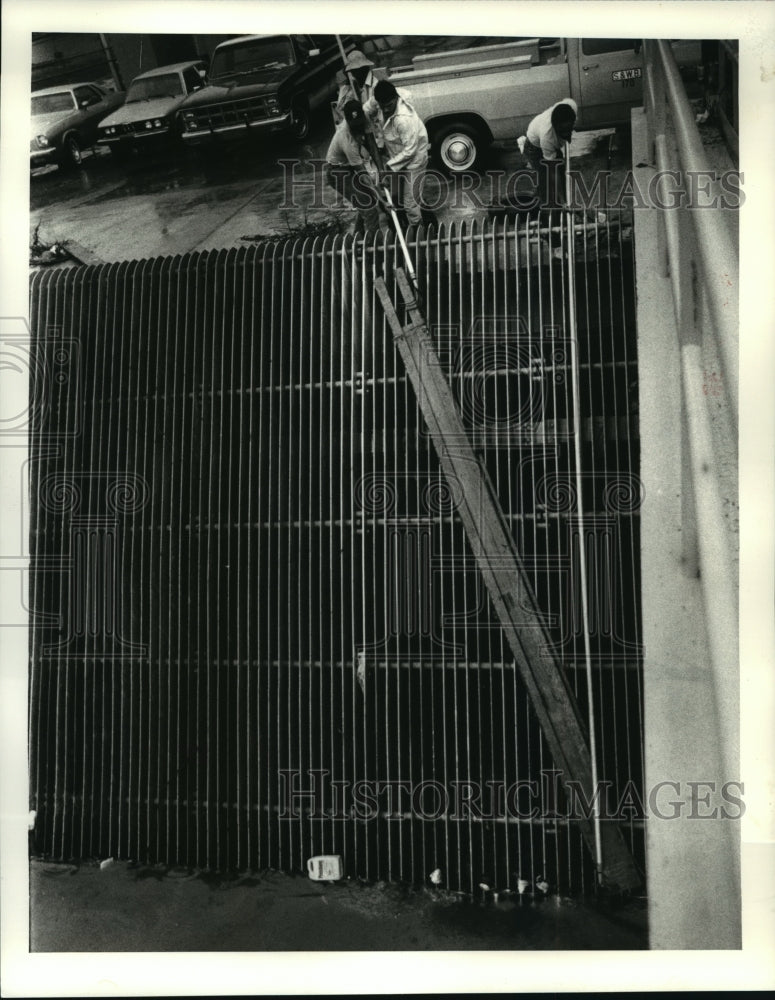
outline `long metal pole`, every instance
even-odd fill
[[[419,294],[419,288],[414,267],[408,249],[403,231],[398,219],[395,207],[388,186],[383,184],[381,188],[384,202],[388,209],[403,255],[409,277],[415,291]],[[368,123],[366,136],[369,152],[380,174],[384,173],[384,163],[370,123]],[[360,89],[354,77],[346,68],[346,54],[340,35],[336,35],[344,70],[352,90],[359,102],[361,97]]]
[[[596,794],[599,787],[598,781],[596,735],[589,624],[588,583],[581,466],[581,418],[577,344],[575,273],[575,238],[573,212],[571,205],[570,150],[567,142],[565,148],[565,191],[568,244],[567,260],[568,264],[568,304],[572,399],[574,429],[575,479],[579,533],[579,565],[583,631],[588,709],[589,749],[591,762],[592,800],[596,863],[598,875],[602,872],[602,855],[599,804]]]

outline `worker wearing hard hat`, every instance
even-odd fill
[[[375,65],[367,58],[362,51],[355,49],[348,54],[345,61],[345,71],[352,77],[361,93],[355,94],[348,78],[340,88],[336,103],[336,111],[340,113],[348,100],[359,99],[361,104],[365,104],[372,98],[377,79],[373,71]]]

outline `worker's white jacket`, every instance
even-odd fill
[[[399,90],[396,110],[389,118],[385,119],[374,97],[364,108],[370,117],[377,116],[385,142],[388,155],[387,166],[392,170],[398,170],[423,168],[427,165],[429,145],[427,131],[421,119],[412,106],[408,92]]]
[[[360,88],[360,100],[365,107],[373,99],[373,92],[378,79],[370,69],[364,81]],[[357,99],[353,89],[348,80],[339,89],[336,105],[336,109],[340,112],[347,101]]]

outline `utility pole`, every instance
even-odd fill
[[[99,34],[100,41],[115,84],[118,91],[124,91],[126,88],[121,73],[111,46],[110,45],[106,34]]]

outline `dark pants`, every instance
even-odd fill
[[[368,175],[358,167],[347,165],[330,166],[329,174],[330,184],[358,211],[359,221],[365,229],[374,229],[379,228],[379,221],[378,200],[370,184]]]
[[[541,206],[554,207],[565,201],[565,165],[563,160],[545,160],[542,155],[542,151],[526,139],[523,154],[529,166],[537,176],[537,192]],[[550,172],[554,172],[554,201],[549,200],[551,188],[549,178]]]

